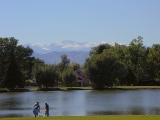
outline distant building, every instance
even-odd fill
[[[78,85],[82,87],[85,86],[89,85],[89,80],[86,76],[84,72],[80,69],[79,69],[75,71],[76,77],[77,75],[77,81],[76,79],[77,85]]]

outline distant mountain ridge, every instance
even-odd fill
[[[74,62],[79,64],[82,65],[83,65],[87,57],[88,58],[89,56],[89,52],[83,51],[64,51],[60,52],[58,51],[54,51],[49,53],[43,54],[42,54],[35,52],[34,51],[33,56],[42,60],[46,63],[49,64],[59,64],[57,63],[61,62],[61,57],[60,59],[61,55],[62,55],[66,54],[68,58],[69,60],[70,58],[70,63]]]
[[[28,46],[33,49],[34,53],[33,52],[33,56],[42,60],[46,63],[49,64],[56,64],[60,62],[61,62],[61,55],[66,54],[67,56],[70,60],[70,62],[74,62],[78,63],[82,65],[89,56],[89,52],[90,52],[92,48],[98,45],[107,42],[102,42],[98,44],[96,43],[90,43],[86,42],[84,43],[80,43],[74,42],[70,40],[65,40],[61,41],[55,42],[49,45],[45,45],[40,43],[31,43],[25,44],[22,46],[26,47]]]
[[[89,52],[91,49],[91,48],[96,46],[98,44],[90,43],[86,43],[88,42],[82,43],[80,43],[74,42],[70,40],[65,40],[61,41],[55,42],[49,45],[45,45],[40,43],[31,43],[25,44],[22,46],[26,47],[28,46],[33,49],[34,53],[33,52],[33,56],[42,60],[46,63],[49,64],[59,64],[57,63],[61,62],[61,55],[66,54],[67,56],[70,60],[70,62],[75,62],[82,65],[89,56]]]
[[[26,47],[27,46],[28,46],[32,48],[35,52],[39,53],[44,54],[55,51],[60,51],[58,52],[67,51],[87,51],[87,52],[91,50],[91,48],[96,46],[99,44],[93,43],[84,42],[86,43],[80,43],[74,42],[70,40],[65,40],[61,41],[55,42],[49,45],[45,45],[40,43],[32,43],[32,44],[30,43],[22,45]]]

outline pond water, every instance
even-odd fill
[[[160,90],[158,89],[144,89],[140,90],[107,90],[103,91],[87,90],[62,91],[40,92],[41,91],[33,92],[16,92],[4,93],[0,93],[0,117],[34,117],[32,110],[33,106],[37,100],[38,101],[39,101],[41,109],[41,114],[44,114],[44,110],[45,102],[49,103],[50,109],[50,116],[77,116],[100,115],[159,115],[160,111]]]

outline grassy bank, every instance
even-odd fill
[[[0,88],[0,92],[25,92],[40,91],[60,91],[75,90],[92,90],[92,88],[90,87],[54,87],[46,89],[46,88],[31,87],[29,88],[18,88],[10,90],[11,89],[4,88]]]
[[[93,90],[92,87],[54,87],[46,89],[44,88],[39,89],[35,87],[30,87],[32,88],[20,88],[12,90],[9,90],[5,88],[0,88],[0,92],[22,92],[37,91],[59,91],[74,90]],[[140,89],[160,89],[160,86],[115,86],[111,88],[106,88],[106,90],[125,90]]]
[[[115,86],[113,87],[104,89],[107,90],[127,90],[142,89],[160,89],[160,86]],[[57,91],[55,90],[59,91],[58,90],[62,91],[71,90],[93,90],[93,88],[91,87],[56,87],[52,88],[48,88],[48,91]],[[44,87],[43,89],[39,89],[42,91],[47,91]]]
[[[160,89],[160,86],[116,86],[114,87],[112,88],[114,89]]]
[[[47,88],[49,89],[43,88],[37,90],[44,91],[60,91],[73,90],[93,90],[92,87],[54,87],[52,88]]]
[[[63,116],[47,117],[39,117],[38,120],[159,120],[160,118],[160,116],[154,115],[156,116],[152,115],[134,115],[136,116],[132,115],[128,115],[124,116],[114,115],[116,116]],[[32,118],[30,117],[26,118],[28,117],[23,117],[21,118],[1,118],[1,120],[33,120],[38,119],[33,117]]]

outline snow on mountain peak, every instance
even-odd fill
[[[54,51],[60,51],[58,52],[63,51],[90,51],[91,49],[92,48],[100,44],[108,43],[103,41],[101,42],[103,43],[92,43],[86,42],[82,43],[74,42],[70,40],[65,40],[61,41],[55,42],[49,45],[45,45],[40,43],[27,44],[23,46],[30,46],[35,52],[42,53],[48,53]]]
[[[39,43],[34,43],[29,46],[36,47],[40,47],[42,49],[46,50],[50,50],[47,45],[46,45]]]
[[[59,41],[52,44],[55,44],[57,46],[69,46],[67,45],[71,46],[69,45],[75,45],[76,43],[70,40],[62,40],[64,41]]]
[[[62,40],[64,41],[59,41],[52,44],[51,45],[52,47],[55,46],[57,47],[58,46],[62,48],[64,50],[69,50],[82,51],[86,51],[87,48],[87,52],[90,48],[95,46],[95,44],[89,43],[82,43],[74,42],[70,40]]]

